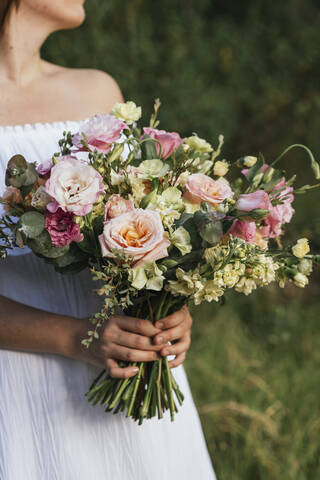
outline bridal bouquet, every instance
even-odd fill
[[[0,255],[4,256],[10,248],[26,246],[62,273],[76,273],[88,266],[97,282],[97,294],[103,296],[103,308],[91,317],[92,328],[82,343],[89,348],[106,320],[119,309],[131,316],[149,319],[153,323],[191,301],[197,306],[203,302],[221,302],[227,290],[232,289],[247,295],[257,288],[277,282],[281,288],[291,281],[299,287],[306,287],[314,263],[320,263],[320,255],[311,255],[307,239],[301,237],[295,245],[283,246],[280,240],[285,224],[290,222],[294,212],[292,205],[295,194],[303,193],[320,185],[294,187],[295,175],[289,179],[276,165],[291,148],[300,147],[307,151],[316,180],[320,178],[320,169],[310,150],[302,145],[292,145],[271,163],[267,163],[262,155],[242,157],[232,163],[218,159],[224,139],[220,135],[217,148],[195,134],[183,139],[179,134],[157,129],[159,123],[157,119],[160,102],[156,99],[148,128],[137,125],[142,110],[131,101],[116,105],[110,115],[97,115],[83,123],[78,133],[65,132],[59,143],[60,151],[39,165],[29,162],[21,154],[10,158],[6,173],[6,190],[2,198],[5,213],[0,220]],[[183,395],[170,370],[167,357],[153,362],[138,364],[139,370],[136,376],[125,379],[114,379],[104,370],[87,392],[88,402],[104,404],[106,411],[123,412],[141,423],[146,418],[161,417],[169,409],[172,420]]]

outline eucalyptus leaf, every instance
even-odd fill
[[[49,234],[45,229],[41,234],[35,238],[29,239],[27,244],[34,252],[47,258],[57,258],[61,256],[66,254],[69,249],[69,245],[62,247],[54,247],[52,244],[51,239]]]
[[[20,219],[18,226],[19,230],[28,238],[35,238],[39,236],[43,232],[45,225],[45,219],[42,214],[38,212],[31,211],[23,214]]]

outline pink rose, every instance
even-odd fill
[[[161,158],[165,159],[169,157],[175,149],[176,150],[183,142],[183,140],[178,133],[174,132],[168,132],[164,130],[159,130],[148,127],[143,128],[144,133],[148,135],[152,138],[158,141],[159,143],[155,142],[156,153],[160,158],[160,149],[159,142],[161,145]]]
[[[189,202],[195,204],[199,204],[203,201],[214,205],[222,203],[225,199],[233,197],[233,193],[229,185],[223,180],[215,180],[203,174],[199,173],[197,174],[193,174],[189,176],[185,186],[186,190],[184,196]]]
[[[55,200],[47,205],[48,211],[55,212],[60,207],[66,212],[70,212],[82,216],[87,214],[93,209],[93,204],[97,202],[100,196],[104,191],[104,187],[101,175],[92,167],[72,156],[66,156],[61,158],[57,164],[52,167],[50,177],[46,183],[46,191]]]
[[[233,223],[229,230],[228,229],[227,235],[231,235],[234,237],[240,238],[246,241],[246,242],[254,244],[255,243],[256,229],[256,223],[254,222],[248,222],[237,219],[233,222]]]
[[[81,242],[83,240],[83,236],[80,231],[80,226],[73,221],[73,216],[70,212],[65,212],[59,207],[55,213],[47,213],[45,219],[45,229],[49,232],[51,239],[52,245],[56,247],[62,247],[68,245],[73,241],[77,242]]]
[[[255,209],[270,210],[272,207],[268,194],[263,190],[258,190],[249,194],[244,194],[240,195],[237,204],[237,210],[244,212],[249,212]]]
[[[108,220],[128,212],[134,209],[134,205],[133,205],[132,201],[124,199],[117,194],[112,194],[109,198],[105,208],[105,220]]]
[[[50,174],[51,168],[53,167],[53,163],[52,158],[49,158],[37,166],[36,170],[39,175],[44,176]]]
[[[167,248],[170,244],[169,240],[164,236],[164,231],[160,215],[158,212],[151,210],[135,209],[111,219],[105,223],[103,232],[99,237],[103,257],[113,257],[112,249],[120,250],[133,257],[135,266],[140,266],[149,261],[159,259],[168,256]]]
[[[112,115],[107,114],[105,115],[95,115],[81,126],[81,131],[75,134],[72,139],[73,145],[77,147],[79,151],[96,150],[101,153],[106,153],[110,151],[114,142],[120,138],[122,130],[130,128],[125,123]],[[83,146],[82,141],[86,141],[89,147],[87,148]]]

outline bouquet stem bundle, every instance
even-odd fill
[[[141,425],[144,419],[149,419],[156,416],[161,420],[165,411],[169,410],[171,420],[174,421],[174,414],[178,411],[177,402],[181,407],[184,397],[171,371],[167,357],[163,357],[156,361],[150,362],[119,362],[119,366],[123,367],[132,366],[139,366],[139,371],[134,377],[121,379],[112,378],[104,369],[94,381],[86,395],[89,402],[93,405],[101,404],[105,407],[105,411],[114,413],[125,412],[127,417],[131,417]],[[143,310],[149,310],[149,320],[154,323],[166,314],[175,302],[174,298],[165,302],[167,298],[167,291],[161,295],[159,304],[154,315],[150,298],[137,308],[131,309],[130,315],[136,315]]]

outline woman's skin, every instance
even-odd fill
[[[119,86],[111,76],[101,71],[85,69],[70,69],[51,64],[40,58],[40,47],[52,32],[62,29],[75,28],[83,22],[85,15],[82,0],[21,0],[19,10],[12,9],[0,37],[0,125],[12,125],[41,122],[50,122],[70,120],[82,120],[96,113],[109,113],[115,103],[123,100]],[[122,378],[136,375],[136,368],[119,368],[117,360],[142,361],[152,361],[164,355],[176,355],[169,365],[174,368],[183,362],[190,343],[192,319],[186,308],[161,320],[154,327],[149,321],[117,315],[110,318],[106,323],[99,339],[88,349],[81,346],[81,339],[85,337],[90,325],[88,319],[78,319],[46,312],[27,306],[0,296],[0,348],[11,350],[44,353],[54,353],[107,368],[113,377]],[[18,257],[10,257],[6,261],[18,261]],[[174,342],[171,346],[168,342]]]

